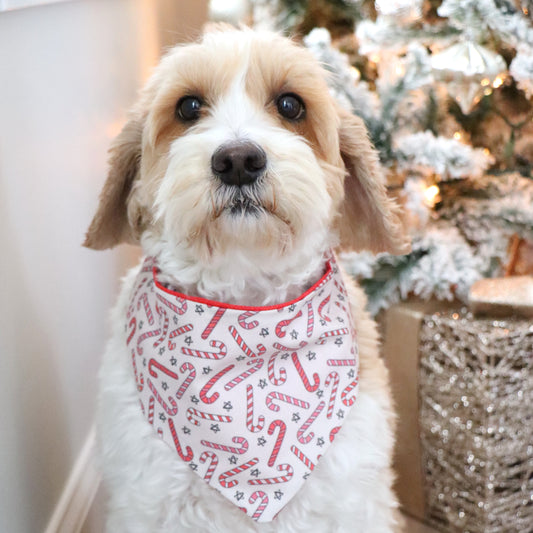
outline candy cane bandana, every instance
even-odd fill
[[[289,303],[266,307],[233,306],[183,295],[163,287],[157,280],[157,267],[153,258],[146,259],[134,287],[126,321],[127,341],[143,414],[158,434],[196,474],[254,519],[261,522],[271,521],[299,490],[335,437],[356,398],[358,383],[357,344],[345,287],[333,256],[322,278],[299,298]]]

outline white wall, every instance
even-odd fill
[[[205,16],[205,2],[166,0],[81,0],[0,13],[0,531],[13,533],[38,532],[44,529],[93,420],[97,368],[108,331],[107,313],[116,295],[118,277],[136,253],[132,248],[98,253],[81,248],[84,233],[96,206],[98,193],[106,174],[106,152],[111,138],[117,133],[138,89],[158,56],[160,47],[182,36]]]

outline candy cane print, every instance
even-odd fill
[[[168,401],[173,407],[169,407],[168,405],[162,397],[158,392],[153,384],[148,377],[147,382],[149,387],[152,393],[168,415],[172,416],[176,414],[178,410],[178,406],[173,397],[169,396]]]
[[[225,488],[231,488],[239,483],[237,480],[232,480],[228,481],[228,478],[235,476],[240,473],[250,468],[256,464],[259,460],[258,458],[254,458],[243,464],[225,472],[219,475],[219,484]]]
[[[289,319],[283,320],[278,323],[275,328],[275,331],[278,338],[283,338],[286,334],[286,329],[293,321],[302,316],[302,311],[300,310],[297,315]]]
[[[251,350],[244,340],[240,335],[234,326],[229,326],[229,330],[232,336],[238,345],[245,354],[250,357],[256,358],[262,355],[266,352],[266,348],[262,344],[258,344],[257,347],[258,353],[256,354]]]
[[[327,419],[331,419],[333,412],[335,402],[338,388],[340,380],[338,372],[332,372],[326,377],[325,384],[326,388],[333,380],[333,384],[330,396],[327,413]]]
[[[174,444],[178,454],[183,461],[188,462],[192,460],[194,454],[192,449],[188,446],[186,446],[186,454],[184,454],[179,441],[172,418],[168,418],[168,423],[172,436]]]
[[[344,286],[342,286],[335,278],[334,283],[336,287],[343,296],[347,296],[347,292]]]
[[[135,300],[136,300],[138,294],[143,287],[144,283],[146,282],[148,278],[146,278],[146,277],[142,279],[140,283],[135,290],[135,291],[130,301],[131,302],[128,308],[127,314],[127,318],[129,319],[134,311],[135,304]]]
[[[132,317],[130,321],[128,326],[131,328],[132,328],[130,333],[127,339],[127,343],[125,344],[129,345],[130,342],[134,335],[136,331],[137,325],[136,318],[134,317]]]
[[[212,352],[201,350],[192,349],[184,347],[181,348],[182,353],[195,357],[210,359],[215,360],[219,360],[225,357],[227,353],[226,345],[222,342],[217,340],[209,341],[209,345],[214,348],[219,350],[216,352]]]
[[[193,417],[195,417],[206,420],[228,423],[232,422],[233,418],[230,416],[213,414],[200,411],[191,407],[187,409],[187,417],[190,422],[199,427],[200,422]]]
[[[262,491],[256,491],[250,496],[249,501],[250,504],[254,504],[257,499],[261,497],[261,502],[252,516],[252,519],[257,521],[260,517],[264,511],[268,504],[269,500],[267,494]]]
[[[298,429],[297,436],[299,443],[306,444],[310,442],[314,436],[314,432],[310,432],[307,436],[304,437],[304,434],[307,430],[313,423],[325,406],[325,402],[321,401],[317,407],[304,424]]]
[[[234,378],[225,385],[225,390],[228,391],[237,385],[262,368],[264,361],[263,359],[252,359],[247,364],[248,366],[253,365],[251,368],[243,372]]]
[[[186,325],[179,327],[176,329],[170,332],[169,336],[168,345],[168,349],[171,350],[175,349],[176,345],[176,343],[174,343],[170,340],[185,333],[189,332],[193,330],[193,328],[192,324],[186,324]]]
[[[150,396],[149,400],[148,411],[148,422],[153,425],[154,414],[154,410],[155,400],[153,396]]]
[[[154,342],[153,347],[157,348],[158,345],[162,343],[166,336],[168,331],[169,323],[169,318],[165,310],[158,306],[156,306],[156,309],[160,317],[164,314],[164,322],[161,334],[159,338]]]
[[[201,440],[201,444],[208,447],[223,451],[237,454],[241,454],[245,453],[248,449],[249,445],[247,440],[243,437],[233,437],[232,442],[240,446],[239,448],[231,446],[223,445],[204,440]]]
[[[313,305],[312,301],[308,301],[307,304],[308,310],[307,331],[307,337],[311,337],[314,327],[314,316]]]
[[[279,369],[279,378],[275,376],[275,371],[274,364],[275,366],[275,361],[280,351],[277,351],[270,357],[268,365],[268,376],[272,384],[278,386],[284,384],[287,378],[287,373],[284,367]]]
[[[324,309],[324,308],[328,303],[330,299],[330,295],[328,295],[319,305],[318,310],[318,314],[320,318],[328,322],[331,322],[331,318],[323,313]]]
[[[305,409],[309,408],[309,403],[305,401],[277,392],[270,392],[265,401],[268,408],[276,412],[280,411],[280,407],[273,402],[274,399],[288,403]]]
[[[253,413],[254,409],[253,394],[253,385],[247,385],[247,416],[246,425],[249,431],[253,433],[257,432],[263,429],[265,422],[265,417],[262,415],[259,416],[257,425],[253,425]]]
[[[259,323],[256,319],[250,322],[246,322],[246,319],[251,317],[257,314],[259,312],[255,311],[247,311],[239,315],[238,320],[239,325],[244,329],[248,330],[256,327],[260,324]]]
[[[201,390],[199,394],[201,400],[205,403],[210,404],[216,401],[220,395],[218,392],[213,393],[209,398],[207,394],[214,384],[225,374],[234,368],[235,364],[231,364],[225,368],[220,371],[207,382]]]
[[[148,297],[147,293],[143,293],[139,299],[137,305],[137,310],[140,310],[141,304],[142,303],[144,308],[147,319],[149,324],[153,326],[154,320],[153,313],[150,306],[148,301]]]
[[[281,420],[274,420],[269,426],[268,431],[268,435],[273,435],[273,434],[277,427],[279,430],[278,436],[272,452],[268,461],[268,466],[274,466],[275,462],[285,436],[286,430],[286,424]]]
[[[293,348],[295,347],[290,348],[283,345],[278,342],[273,342],[273,347],[277,350],[287,352],[295,350],[297,350],[306,346],[308,342],[304,341],[301,341],[298,348]]]
[[[136,357],[134,349],[131,350],[132,360],[132,364],[134,372],[134,374],[138,392],[142,391],[144,387],[144,378],[142,372],[139,376],[138,374],[136,362]]]
[[[292,360],[301,379],[305,387],[308,392],[314,392],[318,389],[320,382],[320,376],[315,372],[312,376],[314,382],[312,386],[310,382],[300,361],[296,352],[293,352],[291,355]]]
[[[309,468],[312,472],[315,467],[315,465],[297,446],[293,445],[292,444],[291,449],[291,450],[296,457],[308,468]]]
[[[335,301],[335,305],[341,309],[346,313],[348,313],[348,312],[345,306],[341,303],[337,301]]]
[[[212,332],[218,323],[225,312],[225,308],[218,308],[214,315],[202,333],[201,336],[202,339],[206,340]]]
[[[161,331],[161,328],[158,328],[151,331],[146,332],[139,336],[137,340],[137,353],[142,356],[143,350],[143,349],[140,345],[140,343],[144,341],[145,339],[154,337],[160,335]]]
[[[287,473],[285,475],[276,477],[260,479],[250,479],[247,484],[254,485],[267,485],[283,483],[288,482],[292,478],[294,471],[290,464],[281,464],[276,467],[278,471],[282,472],[283,471]]]
[[[180,399],[196,376],[196,372],[195,368],[192,364],[187,362],[182,364],[180,368],[181,373],[189,372],[188,376],[182,384],[176,394],[176,398]]]
[[[321,345],[325,343],[327,338],[339,336],[347,335],[349,332],[348,328],[340,328],[342,329],[332,330],[328,331],[322,334],[316,344]]]
[[[161,295],[157,293],[157,298],[163,303],[177,314],[182,315],[187,311],[187,302],[184,298],[176,297],[178,305],[172,303]]]
[[[341,426],[335,426],[331,431],[329,437],[330,442],[333,442],[334,438],[341,428]]]
[[[341,397],[342,401],[345,406],[349,407],[353,405],[356,399],[356,395],[354,394],[351,398],[347,398],[347,397],[353,389],[357,386],[358,382],[358,378],[357,378],[349,384],[343,391],[341,395]]]
[[[208,483],[211,479],[214,472],[218,464],[218,457],[214,452],[204,451],[201,455],[199,459],[200,464],[206,463],[207,459],[211,459],[211,461],[203,479]]]
[[[154,359],[152,357],[149,361],[148,366],[149,374],[153,377],[157,379],[158,375],[154,369],[153,371],[153,366],[160,370],[165,374],[170,377],[174,379],[178,379],[178,374],[172,371]]]
[[[355,363],[355,359],[328,359],[327,361],[327,365],[335,367],[340,366],[355,366],[356,362]]]

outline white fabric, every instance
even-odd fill
[[[188,296],[169,290],[157,282],[157,267],[153,258],[146,259],[132,292],[125,328],[142,409],[147,420],[163,440],[206,482],[257,521],[270,521],[299,490],[333,440],[356,397],[358,385],[358,366],[356,336],[344,284],[333,256],[322,279],[296,300],[276,306],[264,307],[233,306]]]

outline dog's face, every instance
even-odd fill
[[[110,247],[124,240],[137,242],[145,231],[177,249],[185,247],[200,261],[234,251],[258,255],[258,251],[272,257],[293,253],[310,243],[334,239],[337,232],[344,248],[399,252],[406,250],[394,203],[387,199],[376,155],[370,145],[362,121],[339,109],[329,94],[323,70],[306,50],[277,35],[215,27],[206,33],[200,43],[174,48],[162,61],[144,90],[131,118],[111,149],[111,170],[102,194],[99,209],[88,231],[86,245],[98,249]]]

